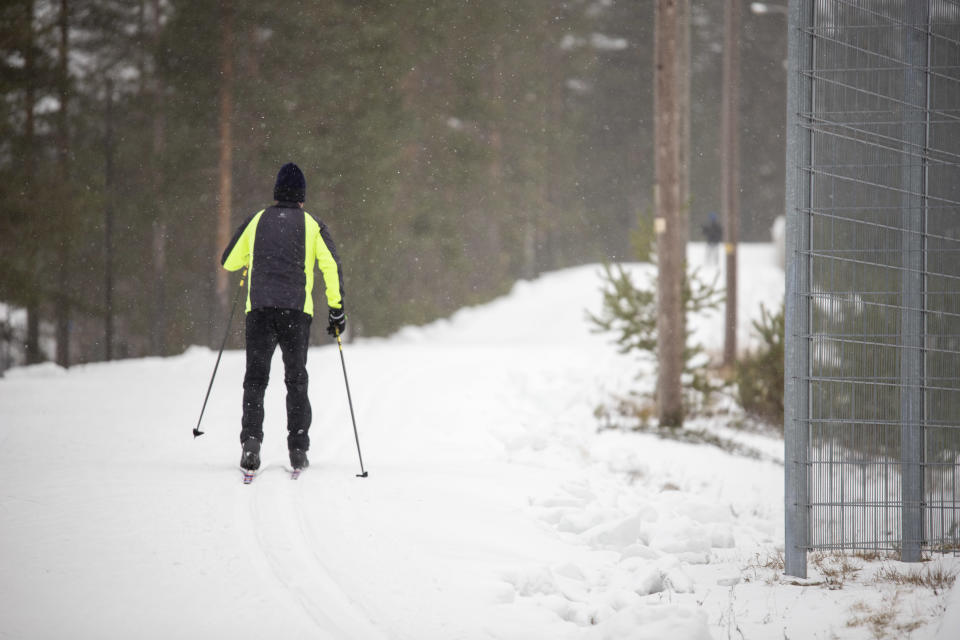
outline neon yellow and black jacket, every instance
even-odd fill
[[[240,226],[222,255],[222,264],[225,269],[233,271],[249,266],[246,311],[269,307],[301,310],[313,316],[313,298],[314,264],[318,265],[324,278],[328,307],[336,309],[343,308],[343,281],[341,265],[332,239],[326,226],[294,203],[280,202],[253,215]]]

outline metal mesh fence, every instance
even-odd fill
[[[919,560],[924,551],[960,549],[960,219],[960,0],[794,0],[789,5],[789,41],[787,233],[786,536],[787,573],[805,576],[808,549],[887,550],[899,552],[904,560]]]

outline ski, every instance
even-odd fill
[[[290,472],[290,476],[291,480],[297,480],[300,476],[303,470],[301,469],[291,469]]]
[[[251,484],[257,474],[257,470],[251,470],[241,469],[243,476],[243,484]]]

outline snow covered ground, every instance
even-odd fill
[[[237,464],[243,353],[225,352],[199,440],[190,436],[217,353],[197,347],[178,357],[105,363],[63,370],[47,365],[11,370],[0,384],[0,638],[220,638],[224,637],[444,639],[614,639],[960,637],[960,592],[900,584],[893,572],[960,571],[958,558],[938,558],[919,567],[886,560],[811,560],[811,579],[800,585],[776,569],[783,536],[782,441],[731,429],[718,418],[693,423],[764,452],[760,459],[737,456],[712,447],[599,428],[592,411],[615,394],[653,381],[633,356],[618,356],[608,337],[589,333],[583,309],[599,303],[599,267],[586,265],[518,284],[509,296],[425,327],[405,329],[390,339],[363,340],[344,347],[368,477],[361,480],[337,351],[328,345],[311,349],[309,366],[314,413],[312,467],[295,483],[285,473],[283,369],[277,354],[267,400],[265,470],[251,486],[241,485]],[[741,341],[746,341],[761,300],[773,308],[783,296],[783,276],[768,245],[745,245],[741,252]],[[720,316],[697,320],[696,333],[712,350],[720,347]],[[690,259],[697,264],[704,248],[692,245]]]

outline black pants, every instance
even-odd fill
[[[246,317],[246,372],[244,380],[243,408],[241,442],[251,437],[263,441],[264,395],[268,383],[272,356],[279,343],[285,371],[288,447],[301,449],[305,451],[309,449],[309,430],[312,418],[311,407],[308,396],[308,375],[306,366],[311,320],[311,316],[299,310],[270,308],[251,310]]]

